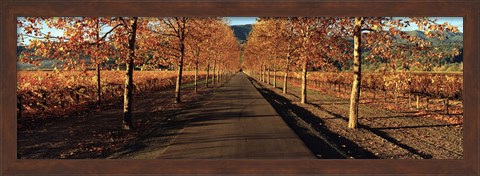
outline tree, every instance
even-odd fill
[[[253,25],[252,30],[249,35],[245,46],[244,55],[244,63],[245,67],[254,68],[254,69],[258,69],[258,73],[260,81],[265,82],[265,73],[267,61],[266,62],[267,53],[263,51],[266,44],[265,45],[265,40],[261,39],[262,32],[261,28],[262,28],[261,23],[256,23],[258,24]]]
[[[214,31],[211,38],[209,39],[209,43],[207,47],[207,56],[208,54],[207,62],[207,66],[211,66],[212,72],[212,85],[219,83],[220,79],[223,79],[225,75],[224,75],[227,69],[231,69],[231,60],[236,60],[234,61],[239,62],[239,45],[233,33],[233,31],[224,21],[218,20],[212,25]]]
[[[295,53],[297,48],[294,44],[295,34],[293,31],[293,26],[292,22],[290,18],[283,20],[283,25],[280,25],[284,28],[281,30],[281,37],[282,35],[281,41],[284,41],[279,43],[284,43],[287,47],[285,52],[284,52],[286,56],[285,57],[284,71],[284,75],[282,93],[285,94],[287,93],[288,85],[288,79],[290,68],[292,57]]]
[[[240,47],[238,42],[235,36],[234,37],[233,29],[229,26],[223,21],[219,23],[218,30],[221,34],[211,42],[217,43],[216,47],[217,47],[216,51],[219,51],[214,55],[216,55],[214,63],[217,63],[217,74],[216,78],[217,82],[224,80],[227,72],[231,72],[231,70],[238,69],[239,67],[238,65],[240,61]]]
[[[191,37],[187,39],[188,46],[192,54],[194,67],[195,71],[195,78],[194,82],[195,88],[195,93],[197,93],[198,81],[198,76],[199,64],[206,62],[206,69],[207,73],[206,80],[206,87],[208,87],[209,63],[208,65],[210,51],[215,50],[213,40],[214,35],[221,35],[216,28],[221,20],[218,18],[193,18],[192,21]],[[206,55],[202,58],[201,55]]]
[[[327,58],[327,53],[332,52],[332,43],[336,42],[332,32],[332,25],[336,23],[335,18],[314,18],[303,17],[299,18],[292,18],[293,29],[294,33],[297,33],[299,37],[297,45],[300,45],[299,52],[299,57],[297,65],[301,65],[302,74],[301,99],[301,103],[303,104],[307,102],[307,75],[308,69],[312,66],[325,66],[329,58]]]
[[[127,33],[128,39],[128,53],[126,61],[126,78],[124,86],[124,105],[123,109],[124,113],[123,120],[123,130],[130,130],[133,126],[132,122],[133,102],[133,79],[134,61],[136,57],[135,53],[136,47],[137,27],[138,21],[138,17],[124,18],[120,16],[120,20],[122,21],[124,28]]]
[[[404,32],[401,31],[401,29],[410,25],[410,23],[414,23],[422,30],[426,31],[426,37],[437,37],[442,38],[445,32],[456,32],[459,30],[447,23],[437,25],[435,20],[429,20],[429,18],[409,18],[408,20],[383,17],[370,18],[360,17],[355,17],[353,30],[354,40],[354,63],[353,68],[354,76],[350,101],[349,121],[348,128],[356,128],[358,123],[358,108],[360,99],[361,75],[361,52],[362,48],[367,48],[371,51],[370,56],[365,59],[372,59],[375,57],[379,57],[391,62],[392,71],[396,70],[396,62],[398,56],[398,52],[402,53],[406,51],[410,52],[417,51],[429,53],[428,55],[432,56],[432,52],[426,48],[430,45],[429,43],[416,37],[412,37]],[[413,54],[411,54],[407,57],[400,55],[400,58],[407,59],[416,62],[417,57]],[[413,45],[406,46],[398,43],[405,40],[409,42]],[[366,42],[362,42],[362,35],[366,35],[365,36]],[[367,33],[362,33],[362,31]]]
[[[175,92],[175,99],[174,103],[181,103],[181,86],[182,82],[183,68],[185,53],[185,41],[190,32],[188,28],[192,20],[188,17],[173,17],[171,18],[163,18],[163,21],[169,29],[165,34],[166,35],[173,38],[171,41],[172,42],[171,49],[177,50],[178,54],[177,58],[178,70]]]
[[[30,48],[36,48],[43,55],[45,59],[53,58],[62,61],[63,65],[56,64],[55,68],[72,69],[76,69],[81,67],[85,67],[90,63],[94,65],[96,70],[97,94],[97,104],[99,107],[101,100],[101,76],[100,78],[101,65],[112,53],[110,46],[106,39],[113,31],[117,29],[120,25],[111,26],[111,22],[116,18],[90,17],[57,17],[45,18],[27,17],[18,21],[19,27],[25,27],[25,32],[18,35],[22,38],[31,38],[36,39],[30,43]],[[51,32],[45,33],[41,31],[44,23],[48,28],[62,31],[64,35],[58,36],[53,36]],[[39,56],[40,53],[32,53]],[[36,62],[42,61],[38,59]]]
[[[29,23],[25,28],[25,35],[43,40],[35,40],[29,44],[38,48],[37,52],[33,55],[41,55],[47,58],[64,61],[60,67],[64,69],[77,69],[87,65],[88,63],[92,63],[96,66],[97,82],[97,102],[100,103],[101,98],[100,65],[103,61],[116,54],[122,57],[127,56],[125,60],[126,64],[126,77],[124,89],[124,107],[123,128],[127,130],[132,128],[132,111],[133,79],[133,73],[136,45],[137,25],[138,17],[129,18],[119,17],[110,18],[88,17],[64,17],[60,18],[25,18],[25,22]],[[63,31],[64,36],[51,36],[51,33],[44,34],[41,29],[41,24],[45,24],[50,28]],[[22,26],[26,23],[18,23]],[[107,28],[108,32],[104,32]]]
[[[353,28],[354,40],[354,64],[353,68],[354,76],[351,95],[350,100],[349,123],[348,126],[350,128],[354,128],[357,126],[358,116],[358,105],[360,97],[361,72],[361,59],[360,61],[361,53],[360,45],[361,41],[361,28],[363,24],[364,20],[363,17],[355,17],[354,30]]]

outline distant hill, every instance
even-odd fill
[[[437,51],[433,51],[434,53],[447,51],[445,52],[453,51],[454,47],[460,50],[458,55],[453,56],[449,55],[445,56],[442,58],[437,60],[433,65],[439,67],[441,66],[447,70],[451,67],[451,69],[458,71],[458,64],[463,63],[463,41],[464,35],[460,32],[455,33],[451,32],[447,32],[444,39],[440,39],[436,37],[432,38],[427,37],[424,31],[415,30],[413,31],[403,31],[404,33],[418,38],[427,41],[431,43],[431,46],[440,49]],[[380,59],[373,61],[365,61],[364,64],[367,70],[377,70],[379,67],[378,63],[385,63]],[[433,62],[428,58],[422,57],[417,59],[418,63],[422,63]],[[408,40],[399,38],[398,43],[402,44],[406,44],[407,46],[411,44]],[[364,51],[363,55],[368,55],[370,49],[366,48]],[[350,63],[346,65],[348,67],[354,63]],[[351,42],[353,46],[353,41],[351,41]]]
[[[436,39],[431,39],[427,38],[424,32],[419,30],[416,30],[412,31],[404,31],[404,32],[409,34],[409,35],[418,37],[418,38],[433,42],[434,46],[436,44],[444,43],[442,44],[450,44],[452,43],[463,44],[463,33],[460,32],[456,33],[448,32],[446,36],[447,36],[446,40],[442,41],[439,40],[435,38]],[[251,30],[252,30],[252,26],[251,24],[247,24],[245,25],[232,25],[231,27],[234,31],[235,36],[236,36],[240,43],[242,43],[246,41]],[[353,38],[352,41],[353,43]]]
[[[252,29],[252,25],[251,24],[248,24],[244,25],[232,25],[231,27],[233,30],[235,35],[239,41],[241,43],[245,42],[249,34]]]
[[[415,36],[422,39],[426,39],[426,36],[424,32],[423,31],[416,30],[412,31],[403,31],[413,37],[415,37]]]
[[[440,41],[437,39],[428,39],[423,31],[415,30],[413,31],[405,31],[405,33],[407,33],[411,36],[415,36],[422,39],[426,39],[430,41],[432,41],[436,43],[463,43],[463,33],[459,32],[457,33],[447,32],[445,41]]]
[[[463,43],[463,37],[464,37],[463,33],[456,33],[448,32],[447,35],[447,39],[448,37],[447,41],[455,43],[455,42],[458,43]]]

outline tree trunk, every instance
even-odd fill
[[[387,93],[386,89],[383,90],[384,96],[384,102],[387,102]]]
[[[262,77],[263,81],[262,82],[266,83],[267,81],[267,77],[266,79],[267,75],[266,70],[266,66],[263,66],[263,70],[262,68],[263,74],[263,79]]]
[[[205,84],[207,89],[209,87],[208,83],[209,77],[209,67],[208,58],[207,61],[206,66],[207,64],[206,71],[206,77],[205,81],[206,83]]]
[[[264,82],[265,82],[265,77],[264,68],[262,64],[261,69],[261,81]]]
[[[398,93],[396,89],[394,93],[395,99],[394,97],[395,105],[398,105]]]
[[[102,97],[102,88],[100,82],[100,64],[97,64],[97,69],[96,67],[97,75],[97,106],[100,107],[102,98],[101,95]]]
[[[260,68],[256,71],[258,78],[258,80],[262,81],[261,80],[261,69]]]
[[[426,101],[426,110],[429,110],[429,98],[427,96]]]
[[[273,73],[273,88],[276,88],[276,66],[274,62]]]
[[[301,95],[301,103],[304,104],[305,104],[307,100],[306,101],[307,95],[307,67],[308,61],[307,61],[303,64],[302,71],[302,78]]]
[[[419,109],[419,95],[416,95],[416,109]]]
[[[217,74],[216,77],[216,84],[219,84],[220,70],[220,65],[216,66],[219,67],[215,70],[217,70],[216,73]]]
[[[256,71],[258,78],[258,80],[262,81],[261,80],[261,69],[259,68],[257,72]]]
[[[195,87],[194,88],[194,92],[197,93],[198,92],[197,88],[198,90],[197,86],[198,88],[197,84],[198,74],[198,60],[195,64],[195,76],[194,80],[195,78],[194,83]]]
[[[128,59],[126,63],[126,77],[127,77],[124,88],[124,107],[123,128],[124,130],[128,130],[132,128],[133,128],[132,123],[132,116],[133,106],[132,108],[133,100],[133,70],[134,66],[135,50],[136,32],[137,26],[137,22],[138,18],[134,16],[134,21],[131,27],[132,28],[132,32],[129,39],[129,52]]]
[[[398,105],[399,89],[398,91],[399,87],[398,89],[399,85],[398,87],[398,80],[395,81],[395,87],[394,94],[395,98],[394,96],[395,105]]]
[[[214,88],[215,86],[215,78],[216,64],[216,60],[214,60],[214,63],[212,73],[212,84]]]
[[[258,77],[259,75],[258,80],[261,81],[262,81],[262,73],[261,68],[263,67],[260,67],[258,71]]]
[[[407,97],[408,99],[408,107],[412,108],[410,107],[412,107],[411,100],[411,96],[409,93]]]
[[[287,92],[288,82],[287,84],[288,80],[287,82],[288,78],[289,66],[289,62],[290,56],[288,52],[287,57],[287,62],[284,76],[283,89],[283,94],[286,94]]]
[[[217,76],[216,78],[217,80],[216,79],[217,83],[220,83],[221,77],[221,67],[219,64],[217,70]]]
[[[446,97],[446,99],[444,99],[445,111],[448,116],[449,114],[449,101]]]
[[[224,77],[223,73],[224,74],[222,69],[219,67],[219,72],[218,70],[219,78],[218,76],[219,80],[218,82],[220,83],[221,80],[222,82],[224,78],[223,75]]]
[[[101,86],[100,77],[101,79],[100,74],[101,76],[100,71],[100,64],[97,64],[96,68],[97,76],[97,106],[99,107],[101,104]]]
[[[100,65],[98,61],[98,60],[97,61],[96,69],[97,75],[97,106],[99,107],[101,104],[101,84],[100,80],[101,78],[100,69]],[[97,17],[96,24],[96,38],[97,42],[96,46],[98,50],[99,47],[100,31],[99,26],[99,20]],[[98,58],[97,56],[95,59],[99,59]]]
[[[361,77],[361,50],[360,46],[361,42],[361,27],[363,23],[363,17],[355,17],[354,32],[353,31],[354,37],[354,65],[353,69],[354,73],[354,77],[352,86],[352,90],[350,99],[350,103],[349,118],[348,128],[357,128],[358,118],[358,112],[360,95]]]
[[[176,83],[175,95],[175,99],[174,103],[180,103],[181,101],[181,91],[182,77],[183,69],[184,51],[185,51],[184,38],[182,37],[180,41],[180,59],[178,67],[178,73]]]
[[[270,68],[267,68],[267,85],[269,85],[271,83],[270,78]]]
[[[290,36],[289,39],[289,44],[287,50],[287,58],[285,70],[284,77],[283,88],[283,92],[281,93],[285,94],[287,93],[288,85],[288,75],[290,63],[290,57],[291,57],[290,53],[292,46],[292,44],[293,36]],[[290,28],[290,32],[293,33],[293,25],[291,25]],[[292,24],[291,22],[290,24]]]

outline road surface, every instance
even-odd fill
[[[216,91],[211,99],[203,105],[191,112],[196,112],[196,118],[192,120],[158,158],[167,159],[283,159],[315,159],[314,155],[298,137],[288,126],[271,106],[261,95],[249,80],[245,74],[240,73],[232,77],[230,81]]]

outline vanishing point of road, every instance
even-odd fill
[[[158,158],[167,159],[268,159],[315,159],[314,155],[287,124],[282,119],[282,118],[257,90],[245,74],[239,73],[234,76],[225,84],[217,90],[207,102],[201,106],[194,109],[196,116],[183,130]]]

